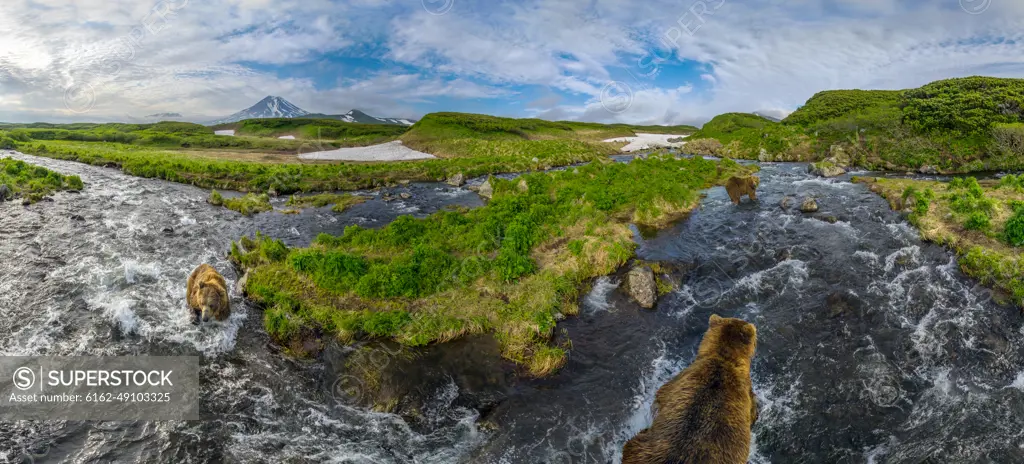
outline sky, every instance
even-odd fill
[[[181,119],[202,122],[232,114],[270,95],[280,96],[310,112],[337,114],[356,108],[375,116],[416,118],[433,111],[462,111],[516,117],[644,124],[700,124],[725,111],[757,112],[780,117],[792,112],[816,92],[831,89],[904,89],[941,79],[977,75],[1024,78],[1024,1],[1012,0],[384,0],[2,0],[0,14],[0,122],[150,121],[178,114]]]

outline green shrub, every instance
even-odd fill
[[[1004,227],[1004,235],[1006,242],[1013,246],[1024,246],[1024,211],[1018,209],[1013,216],[1007,221]]]
[[[288,255],[288,249],[281,240],[268,239],[264,240],[260,247],[264,258],[272,262],[276,262],[283,261]]]
[[[224,202],[223,196],[218,192],[216,190],[212,190],[208,199],[208,203],[215,206],[223,206]]]
[[[964,225],[965,228],[969,230],[978,230],[982,231],[987,230],[992,226],[988,214],[980,211],[976,211],[971,213]]]

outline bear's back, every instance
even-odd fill
[[[700,357],[675,378],[658,390],[655,400],[656,416],[651,426],[629,441],[623,449],[623,464],[678,462],[685,463],[745,463],[749,452],[750,414],[751,406],[749,374],[744,375],[742,366],[716,356]]]

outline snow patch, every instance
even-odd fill
[[[630,152],[655,148],[663,148],[667,147],[671,148],[684,146],[686,142],[669,142],[669,139],[685,138],[689,135],[656,134],[642,133],[637,133],[635,137],[623,137],[604,140],[607,143],[615,143],[628,142],[628,144],[620,150],[624,152]]]
[[[400,161],[424,159],[435,159],[433,155],[416,151],[404,146],[401,141],[393,141],[387,143],[364,147],[355,147],[300,154],[297,158],[305,160],[334,160],[357,161]]]

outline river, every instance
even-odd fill
[[[12,422],[0,426],[0,462],[285,462],[424,463],[616,462],[624,441],[648,424],[654,391],[691,361],[711,314],[747,319],[758,327],[759,343],[751,374],[762,409],[754,434],[751,462],[1024,462],[1024,334],[1017,310],[993,304],[986,291],[961,274],[950,252],[925,242],[884,201],[846,178],[824,179],[809,177],[803,164],[763,164],[758,202],[733,206],[722,188],[710,189],[702,207],[688,219],[647,239],[638,233],[640,258],[691,263],[695,266],[680,291],[664,296],[654,311],[642,311],[622,296],[615,276],[598,279],[582,303],[581,315],[561,323],[573,345],[568,365],[550,379],[519,379],[509,385],[502,402],[486,414],[491,427],[479,426],[480,412],[462,405],[455,384],[437,390],[424,411],[427,427],[412,427],[396,415],[371,412],[335,401],[331,393],[336,359],[301,361],[282,356],[263,332],[260,313],[235,296],[233,316],[223,324],[192,326],[185,311],[184,282],[194,266],[206,261],[222,271],[232,286],[237,278],[224,256],[233,239],[260,230],[293,246],[306,246],[318,232],[338,234],[348,225],[380,226],[401,214],[425,215],[449,206],[479,207],[481,199],[467,189],[426,183],[395,188],[413,198],[385,203],[380,196],[340,214],[323,207],[297,215],[263,214],[250,218],[206,204],[207,191],[179,184],[127,176],[116,170],[7,152],[10,156],[84,179],[82,193],[57,193],[53,202],[0,204],[0,330],[8,334],[0,343],[2,355],[202,355],[202,422]],[[779,208],[785,195],[816,195],[822,211],[811,216]],[[327,350],[321,357],[345,357],[346,348]]]

